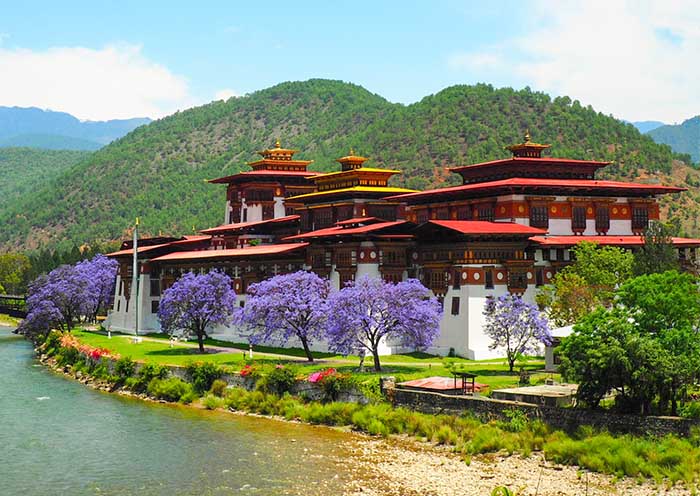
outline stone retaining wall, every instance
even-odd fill
[[[395,388],[390,395],[395,406],[402,406],[426,413],[439,414],[459,414],[470,412],[483,420],[508,420],[505,411],[518,409],[532,419],[538,419],[555,428],[570,431],[584,425],[619,433],[629,433],[662,436],[668,434],[688,436],[692,427],[700,427],[700,421],[675,417],[668,417],[625,415],[599,411],[541,406],[534,404],[478,397],[445,395],[440,393],[413,391]]]

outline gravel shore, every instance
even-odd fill
[[[640,484],[635,479],[625,478],[615,481],[613,477],[580,470],[575,467],[554,465],[545,461],[542,453],[533,453],[530,457],[489,455],[474,456],[468,464],[450,451],[401,439],[384,440],[368,439],[358,442],[354,449],[357,462],[358,477],[345,494],[352,496],[488,496],[495,487],[505,485],[520,496],[605,495],[631,495],[640,496],[663,495],[690,495],[690,491],[679,486],[668,488],[664,486],[659,487],[647,482]]]

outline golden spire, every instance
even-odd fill
[[[529,132],[529,128],[528,130],[527,128],[524,137],[524,141],[525,143],[529,143],[531,141],[531,137]]]
[[[275,147],[279,149],[280,147],[281,149],[281,145],[280,140],[281,139],[277,138],[275,143]]]
[[[349,150],[349,155],[352,156],[356,155],[355,154],[355,152],[351,146]]]

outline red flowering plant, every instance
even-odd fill
[[[96,362],[104,357],[107,358],[118,359],[119,355],[105,348],[95,347],[82,343],[73,334],[65,333],[61,336],[60,343],[63,348],[71,348],[76,350],[84,356]]]
[[[248,364],[241,369],[239,373],[241,377],[249,377],[253,378],[259,375],[259,373],[258,369],[254,365]]]
[[[333,401],[337,400],[339,393],[352,387],[352,377],[348,374],[339,373],[335,368],[329,368],[315,372],[309,375],[308,382],[320,385],[323,390],[325,399],[327,401]]]

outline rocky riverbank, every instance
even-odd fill
[[[692,493],[682,487],[660,488],[648,482],[640,484],[631,478],[624,478],[616,481],[613,477],[579,470],[575,467],[554,465],[545,461],[542,453],[533,453],[530,457],[494,455],[472,456],[468,463],[449,449],[403,437],[381,439],[355,433],[353,441],[348,441],[348,447],[353,455],[347,462],[356,476],[346,489],[345,495],[354,496],[443,496],[488,495],[494,487],[505,485],[521,496],[532,495],[622,495],[633,494],[642,496],[663,494],[674,495],[684,495]],[[136,397],[149,401],[156,401],[144,394],[137,394],[121,389],[115,390],[113,385],[80,372],[73,373],[70,366],[60,367],[53,358],[41,354],[40,361],[58,373],[98,390]],[[201,404],[195,403],[192,407],[201,408]]]

